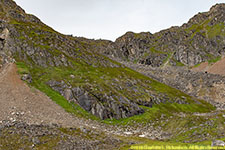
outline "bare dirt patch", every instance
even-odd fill
[[[215,63],[211,65],[209,64],[208,63],[208,62],[201,63],[199,66],[192,69],[193,71],[204,72],[210,73],[213,74],[217,74],[225,76],[225,57]]]

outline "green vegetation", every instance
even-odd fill
[[[167,116],[161,112],[160,115],[164,115],[163,119],[162,117],[158,120],[151,120],[149,123],[154,123],[156,128],[160,126],[162,131],[166,131],[168,133],[173,133],[174,136],[170,138],[167,140],[160,141],[154,140],[150,140],[146,138],[132,137],[128,137],[126,140],[134,141],[139,144],[135,144],[132,146],[142,146],[146,145],[150,146],[169,145],[175,145],[173,146],[179,145],[183,146],[198,145],[206,146],[211,145],[212,139],[212,137],[222,140],[225,140],[225,139],[220,137],[224,137],[223,133],[221,133],[225,128],[224,124],[225,118],[222,117],[222,114],[224,114],[224,111],[220,111],[217,115],[210,116],[199,116],[191,114],[186,114],[185,112],[185,116],[179,115],[181,113],[171,113],[171,115]],[[131,145],[127,145],[122,148],[123,149],[129,149]],[[119,137],[123,140],[124,140],[126,139],[124,137]],[[148,123],[144,123],[143,126],[146,126]],[[185,141],[190,141],[187,143],[182,143]],[[154,114],[158,115],[157,113]],[[154,115],[151,116],[154,117]]]
[[[166,59],[163,60],[163,64],[160,66],[163,66],[168,63],[173,56],[173,53],[169,53]]]
[[[61,106],[63,108],[68,112],[76,115],[77,117],[90,118],[94,120],[98,120],[98,118],[85,111],[85,110],[78,105],[74,103],[70,103],[62,96],[57,92],[52,89],[45,84],[44,82],[48,80],[42,80],[38,78],[33,78],[33,82],[32,82],[31,86],[33,86],[44,93],[49,97],[57,104]],[[16,63],[18,68],[18,73],[22,74],[26,73],[32,73],[28,70],[30,69],[24,64],[26,63],[18,62]],[[31,71],[38,71],[37,68],[33,70]]]
[[[152,108],[141,106],[145,111],[145,113],[143,114],[117,120],[115,119],[111,120],[109,119],[104,121],[104,123],[116,125],[130,125],[134,126],[138,124],[145,124],[153,122],[160,118],[161,115],[163,115],[167,117],[174,116],[174,114],[178,113],[182,113],[191,114],[194,112],[201,112],[199,113],[209,112],[215,109],[211,106],[208,107],[210,108],[202,107],[200,104],[199,106],[186,104],[167,103],[165,104],[162,103],[162,104],[155,105],[154,104]]]
[[[192,38],[197,34],[195,33],[200,33],[204,36],[206,36],[205,32],[201,32],[205,30],[208,24],[211,20],[209,19],[204,21],[200,24],[194,24],[190,27],[184,30],[187,32],[193,31],[191,32],[193,32],[190,38],[190,39],[194,39]]]
[[[225,28],[224,23],[221,23],[217,24],[213,26],[208,26],[206,27],[208,35],[208,38],[212,39],[213,38],[217,36],[218,35],[225,36]]]
[[[25,63],[21,63],[17,63],[18,68],[22,69],[31,74],[33,78],[33,82],[31,85],[35,87],[41,91],[45,93],[53,100],[67,111],[79,117],[83,117],[89,119],[96,120],[107,124],[119,126],[133,126],[131,127],[143,126],[155,122],[154,127],[162,126],[162,129],[166,131],[170,131],[173,133],[177,133],[182,129],[192,128],[195,124],[191,123],[195,121],[195,117],[191,116],[195,112],[203,113],[213,111],[214,107],[204,101],[198,100],[201,104],[196,104],[193,102],[191,97],[175,89],[171,88],[164,84],[155,81],[128,68],[92,68],[91,65],[87,72],[81,64],[79,69],[77,63],[77,69],[75,70],[67,68],[61,69],[60,67],[42,68],[38,68],[36,65],[35,68],[29,68]],[[106,81],[112,82],[113,77],[115,79],[120,78],[117,76],[124,76],[128,78],[131,76],[135,79],[143,80],[147,82],[145,88],[156,91],[160,93],[164,93],[166,92],[168,96],[172,98],[177,97],[182,97],[186,99],[190,104],[162,103],[157,105],[155,104],[152,108],[141,106],[145,111],[145,113],[127,118],[117,120],[115,119],[108,119],[102,121],[94,116],[89,114],[77,105],[69,103],[67,100],[58,93],[54,91],[45,84],[47,81],[53,78],[59,80],[63,77],[63,80],[75,85],[77,84],[81,86],[86,84],[83,81],[88,80],[96,85],[91,89],[96,92],[100,92],[99,85],[103,85],[109,82]],[[182,141],[186,139],[189,139],[192,132],[187,131],[187,134],[178,134],[173,138],[171,142],[172,144],[177,141]],[[178,117],[175,115],[180,113],[185,113],[188,117],[184,118]],[[110,87],[104,86],[104,93],[107,93]],[[77,80],[71,80],[69,75],[73,74]],[[175,122],[177,127],[179,123],[180,130],[174,129],[174,124]],[[164,116],[160,123],[158,119]],[[125,95],[124,91],[120,91],[121,94]],[[211,129],[207,129],[210,131],[217,128],[215,127]],[[83,79],[77,78],[82,75]],[[99,78],[102,76],[104,77],[103,79]],[[212,132],[213,135],[217,132]],[[144,97],[148,98],[146,94]],[[98,87],[96,84],[98,83]],[[195,139],[196,137],[192,138]]]
[[[198,100],[202,104],[196,104],[192,102],[192,98],[177,90],[169,87],[168,86],[150,79],[128,68],[116,68],[111,70],[110,68],[97,68],[98,72],[97,70],[91,67],[92,69],[88,68],[89,72],[87,74],[85,70],[82,71],[82,68],[75,70],[63,69],[51,67],[45,69],[36,67],[30,70],[25,64],[20,62],[21,63],[17,63],[18,68],[22,68],[25,70],[29,70],[29,73],[31,73],[33,78],[33,82],[31,85],[35,87],[41,91],[45,93],[53,100],[67,111],[76,115],[76,116],[99,121],[107,124],[119,126],[127,126],[127,125],[135,127],[138,126],[144,126],[147,124],[154,122],[156,127],[158,126],[162,126],[164,130],[171,130],[171,132],[177,132],[176,130],[172,130],[174,125],[174,123],[179,124],[182,128],[185,124],[189,124],[188,128],[189,128],[195,125],[188,123],[193,121],[192,113],[197,112],[203,113],[211,111],[215,109],[209,104],[203,101]],[[151,108],[143,106],[139,106],[145,110],[145,113],[127,118],[116,120],[116,119],[100,121],[99,119],[94,116],[89,114],[77,105],[69,103],[67,100],[58,93],[54,91],[45,84],[45,82],[52,78],[61,80],[61,77],[64,77],[64,81],[69,81],[72,85],[73,81],[69,79],[69,75],[72,74],[76,77],[83,75],[86,77],[85,80],[89,79],[89,82],[95,83],[107,83],[106,80],[107,78],[111,80],[110,76],[104,76],[104,79],[99,78],[99,72],[101,76],[109,74],[113,77],[120,78],[116,75],[126,75],[126,77],[132,76],[136,79],[148,81],[150,86],[149,89],[157,91],[160,93],[167,92],[169,97],[183,97],[191,104],[186,104],[168,103],[155,105]],[[192,136],[179,135],[179,137],[174,139],[175,141],[179,139],[181,141],[187,139]],[[179,118],[174,114],[178,114],[182,112],[189,116],[191,116],[187,118]],[[78,80],[73,84],[86,85],[83,83],[83,79]],[[165,119],[160,119],[164,122],[160,122],[156,121],[163,115]],[[98,85],[94,90],[95,92],[99,92]],[[169,118],[169,123],[164,121]],[[120,93],[125,95],[124,90]]]
[[[71,145],[74,145],[78,147],[85,146],[81,144],[83,144],[85,141],[86,145],[86,146],[90,146],[90,144],[97,140],[101,141],[103,141],[98,143],[97,142],[98,146],[102,148],[103,145],[107,145],[109,147],[117,147],[105,139],[109,138],[103,133],[98,131],[90,132],[91,131],[83,132],[81,129],[77,128],[72,128],[52,127],[48,126],[32,125],[31,126],[25,125],[27,126],[23,126],[17,127],[13,126],[2,128],[1,127],[0,145],[0,149],[8,150],[15,149],[13,150],[26,149],[44,150],[51,149],[57,149],[61,146],[67,147],[67,149],[71,149]],[[26,133],[24,133],[24,128],[26,128]],[[122,143],[122,141],[121,141],[117,143]],[[81,140],[83,143],[80,143]],[[37,134],[38,131],[38,136]]]
[[[215,63],[220,60],[221,60],[221,56],[219,56],[213,59],[208,60],[208,63],[211,64]]]
[[[167,54],[167,52],[156,50],[155,47],[151,47],[150,50],[152,53],[155,53],[158,54],[156,53],[161,54]]]
[[[25,64],[21,62],[17,62],[16,64],[18,69],[18,73],[21,74],[28,74],[29,72],[29,70]]]
[[[196,68],[200,66],[202,64],[200,63],[199,63],[195,65],[191,68]]]
[[[178,61],[176,61],[176,66],[181,66],[179,67],[186,66],[184,64]]]

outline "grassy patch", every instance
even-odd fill
[[[16,64],[18,69],[18,73],[21,74],[28,74],[29,72],[29,70],[25,64],[21,62],[17,62]]]
[[[155,47],[151,47],[150,50],[150,52],[154,53],[163,54],[167,54],[167,52],[160,51],[155,49]]]
[[[202,62],[200,63],[195,65],[191,68],[196,68],[200,66]]]
[[[171,57],[172,59],[173,53],[169,53],[166,59],[163,60],[163,64],[160,66],[164,66],[169,60],[170,62]]]
[[[194,112],[209,112],[213,109],[214,109],[213,107],[209,108],[202,107],[201,105],[197,106],[196,105],[178,104],[175,103],[171,104],[170,103],[164,104],[163,103],[161,104],[155,105],[151,108],[143,106],[141,106],[145,111],[145,113],[127,118],[125,118],[117,120],[116,119],[110,120],[110,119],[102,121],[105,123],[115,125],[130,125],[134,126],[137,124],[145,124],[153,122],[157,119],[160,118],[161,115],[164,115],[168,117],[174,115],[174,113],[179,113],[183,112],[184,113],[191,114]]]
[[[211,64],[215,63],[220,60],[221,60],[221,56],[218,56],[218,57],[208,60],[208,63]]]
[[[213,26],[207,26],[206,30],[207,28],[208,37],[211,39],[218,35],[225,36],[225,32],[224,28],[225,30],[224,23],[220,23],[218,24],[217,24]]]

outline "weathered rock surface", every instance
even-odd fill
[[[173,67],[161,68],[154,68],[147,65],[136,65],[125,62],[123,64],[134,69],[156,80],[171,86],[184,92],[192,96],[196,97],[200,99],[203,99],[209,102],[215,106],[219,109],[225,109],[225,77],[220,75],[206,73],[204,72],[194,72],[185,68],[186,67],[180,68]]]
[[[158,67],[167,64],[174,66],[178,66],[182,65],[189,66],[193,66],[202,62],[217,58],[218,57],[225,54],[225,4],[217,4],[211,8],[209,12],[200,13],[191,18],[188,23],[183,24],[181,27],[172,27],[154,34],[147,32],[138,33],[128,32],[124,35],[118,38],[114,43],[110,43],[108,47],[101,52],[113,58],[118,58],[122,60],[130,61],[134,63],[149,65],[153,67]]]
[[[225,142],[220,140],[216,140],[212,141],[211,147],[212,145],[212,147],[217,146],[218,147],[219,146],[223,147],[222,146],[224,147],[225,146]]]
[[[121,96],[118,100],[114,95],[108,96],[106,92],[104,95],[97,95],[97,93],[92,93],[90,90],[91,87],[86,87],[86,89],[84,89],[80,87],[72,87],[71,85],[67,85],[65,82],[61,81],[62,82],[52,81],[52,80],[47,82],[48,85],[52,88],[57,91],[69,101],[74,102],[78,104],[87,111],[97,116],[102,119],[113,118],[124,118],[143,113],[143,109],[140,108],[137,104],[132,102],[124,97]]]

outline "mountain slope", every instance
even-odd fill
[[[47,26],[34,16],[27,14],[11,0],[0,0],[0,65],[2,73],[0,75],[0,107],[2,111],[0,115],[0,149],[46,149],[120,149],[118,148],[129,149],[131,145],[137,144],[164,145],[189,145],[193,143],[201,145],[211,145],[211,141],[217,139],[224,140],[225,134],[225,121],[224,110],[218,110],[206,101],[190,96],[178,90],[179,88],[190,95],[194,94],[186,91],[186,81],[192,82],[194,93],[205,86],[210,86],[221,79],[221,77],[204,74],[203,80],[197,78],[202,77],[202,73],[194,73],[189,70],[182,70],[175,66],[178,72],[173,73],[174,69],[166,70],[173,59],[174,55],[168,55],[161,68],[153,68],[148,65],[144,66],[151,71],[149,77],[139,73],[103,55],[114,54],[114,59],[118,60],[130,54],[129,49],[133,55],[128,60],[136,56],[136,51],[141,49],[132,45],[133,41],[145,49],[147,44],[156,36],[149,33],[136,34],[129,32],[127,37],[122,37],[116,43],[105,40],[93,40],[63,35]],[[161,61],[161,56],[166,57],[165,53],[156,49],[150,49],[156,56],[161,55],[155,59]],[[131,62],[125,62],[125,64],[141,72]],[[167,78],[163,78],[170,73],[176,84]],[[139,40],[135,40],[129,37],[134,35]],[[166,83],[177,88],[168,87]],[[167,37],[162,35],[161,40]],[[18,74],[25,83],[20,80]],[[201,86],[195,86],[200,82]],[[43,119],[45,125],[41,124]],[[194,75],[196,80],[192,80]],[[16,108],[11,108],[14,104]],[[157,61],[153,64],[158,65]]]
[[[78,124],[73,124],[80,121],[74,119],[69,113],[66,113],[64,109],[57,105],[50,99],[42,93],[35,89],[31,89],[22,81],[17,73],[16,66],[15,64],[9,64],[2,69],[0,79],[0,110],[1,108],[0,119],[2,120],[21,121],[25,122],[29,124],[56,124],[65,126],[70,127]]]
[[[147,32],[138,33],[128,32],[124,35],[120,37],[114,42],[109,43],[108,47],[99,52],[114,59],[135,70],[159,81],[182,91],[197,98],[209,101],[220,108],[225,109],[223,66],[223,60],[225,48],[225,3],[213,5],[208,12],[199,13],[193,17],[186,23],[179,27],[172,27],[154,34]],[[199,70],[203,73],[196,73],[191,71]],[[218,102],[222,104],[214,104]]]
[[[179,27],[172,27],[154,34],[147,32],[138,33],[128,32],[124,35],[120,37],[106,49],[102,53],[106,54],[112,57],[117,58],[135,63],[143,64],[148,65],[155,67],[164,66],[164,64],[175,66],[193,66],[202,62],[206,61],[210,61],[216,59],[222,55],[224,55],[225,49],[225,12],[225,4],[221,3],[214,6],[207,12],[197,14],[186,23]]]
[[[8,30],[9,34],[5,39],[2,39],[1,45],[3,54],[2,57],[6,61],[10,55],[18,62],[24,66],[25,70],[22,74],[29,75],[33,78],[30,84],[43,91],[48,92],[53,89],[58,92],[68,100],[71,105],[77,104],[87,111],[102,119],[113,118],[124,118],[143,113],[145,111],[139,106],[142,105],[150,107],[155,104],[164,103],[191,104],[197,105],[195,111],[198,111],[198,107],[209,107],[198,100],[183,93],[151,79],[124,66],[98,53],[93,53],[92,46],[99,45],[102,47],[101,41],[94,41],[63,35],[55,31],[41,22],[35,17],[26,13],[12,1],[2,1],[1,6],[3,9],[1,27],[2,30]],[[107,42],[102,40],[102,43]]]

